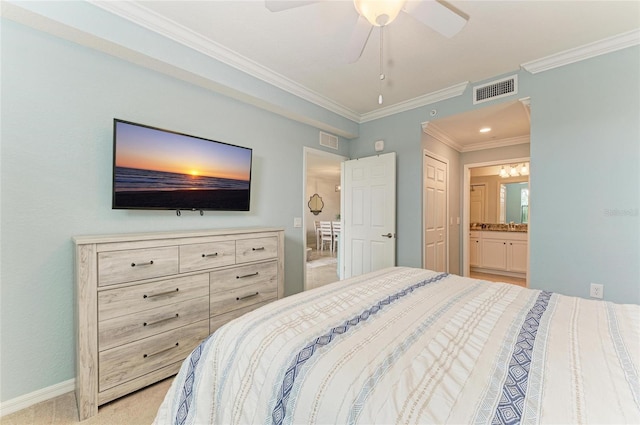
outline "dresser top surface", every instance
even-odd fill
[[[91,235],[81,235],[72,237],[73,242],[77,245],[101,243],[108,243],[119,242],[168,239],[214,236],[223,235],[236,235],[257,233],[270,232],[277,232],[284,231],[284,228],[274,227],[245,227],[243,228],[208,229],[152,232]]]

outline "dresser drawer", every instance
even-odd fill
[[[218,242],[204,243],[180,246],[179,252],[180,264],[180,273],[236,264],[236,245],[235,241],[222,241]]]
[[[275,299],[271,299],[263,302],[251,305],[235,310],[223,314],[219,314],[210,318],[209,327],[210,325],[210,333],[214,333],[218,328],[232,320],[241,316],[249,312],[275,301]]]
[[[204,320],[193,324],[99,353],[99,391],[103,391],[164,367],[170,364],[182,361],[209,333],[209,320]]]
[[[244,266],[224,271],[212,272],[210,278],[210,315],[213,316],[277,298],[277,262],[273,262]]]
[[[104,290],[98,293],[98,321],[104,321],[117,317],[169,305],[190,299],[209,296],[209,273],[203,273],[196,275],[162,280],[150,283],[115,289]]]
[[[172,304],[99,322],[98,329],[98,350],[101,351],[132,342],[209,318],[209,300],[208,296],[204,296]]]
[[[102,286],[176,274],[178,271],[178,247],[174,246],[166,247],[146,249],[139,249],[109,252],[102,252],[98,254],[98,286]]]
[[[236,241],[236,264],[274,258],[276,258],[278,254],[278,241],[277,237],[262,237],[264,238],[241,239]]]
[[[269,262],[240,266],[224,270],[214,271],[209,273],[210,289],[211,294],[222,292],[227,292],[245,286],[257,283],[262,283],[267,282],[272,285],[277,286],[277,261],[271,261]]]

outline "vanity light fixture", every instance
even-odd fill
[[[509,167],[509,171],[506,170],[504,166],[502,166],[500,171],[498,175],[503,178],[512,177],[525,176],[529,175],[528,163],[523,163],[521,167],[520,164],[510,165]]]
[[[491,131],[491,128],[489,127],[484,127],[479,130],[480,133],[486,133]]]

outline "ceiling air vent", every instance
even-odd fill
[[[320,134],[319,141],[321,146],[324,146],[333,149],[338,150],[338,137],[321,131]]]
[[[517,75],[515,75],[510,77],[483,85],[474,87],[474,93],[473,104],[476,104],[512,95],[517,94]]]

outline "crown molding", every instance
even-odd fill
[[[466,81],[428,94],[417,97],[401,103],[396,104],[368,113],[362,114],[359,122],[362,123],[378,119],[424,106],[444,100],[459,96],[464,93],[464,92],[470,83]]]
[[[520,67],[533,74],[549,70],[591,58],[597,56],[640,44],[640,29],[636,29],[631,31],[588,44],[577,48],[567,50],[562,52],[529,62],[522,64]]]
[[[91,4],[104,10],[197,51],[300,98],[357,123],[363,123],[431,104],[461,95],[466,89],[470,82],[462,83],[367,113],[361,114],[334,101],[321,94],[308,89],[304,86],[189,29],[152,11],[136,2],[97,0],[86,0]],[[593,57],[640,44],[640,28],[628,32],[520,65],[522,69],[534,74],[584,60]]]
[[[469,85],[468,81],[374,111],[370,113],[360,114],[328,98],[301,85],[286,77],[207,38],[176,22],[166,18],[135,2],[118,2],[99,0],[87,0],[92,4],[104,10],[197,51],[301,98],[358,123],[370,121],[406,111],[461,95]]]
[[[520,136],[502,139],[483,142],[474,143],[467,145],[463,146],[461,152],[468,152],[510,146],[522,144],[530,143],[530,138],[529,134],[524,136]]]
[[[466,145],[463,145],[457,142],[450,136],[432,122],[427,121],[422,123],[422,129],[424,133],[435,138],[437,140],[461,153],[487,149],[497,148],[516,145],[530,143],[530,136],[528,135],[508,138],[483,142],[479,142]]]
[[[459,152],[463,152],[463,146],[458,143],[451,138],[448,134],[443,131],[436,125],[432,122],[427,121],[422,123],[422,129],[424,133],[428,135],[433,137],[439,141],[452,148]]]
[[[339,104],[326,97],[303,86],[284,76],[245,57],[210,39],[205,37],[178,23],[154,12],[136,2],[123,2],[87,0],[93,5],[185,46],[261,80],[355,122],[360,122],[360,115],[354,111]]]

